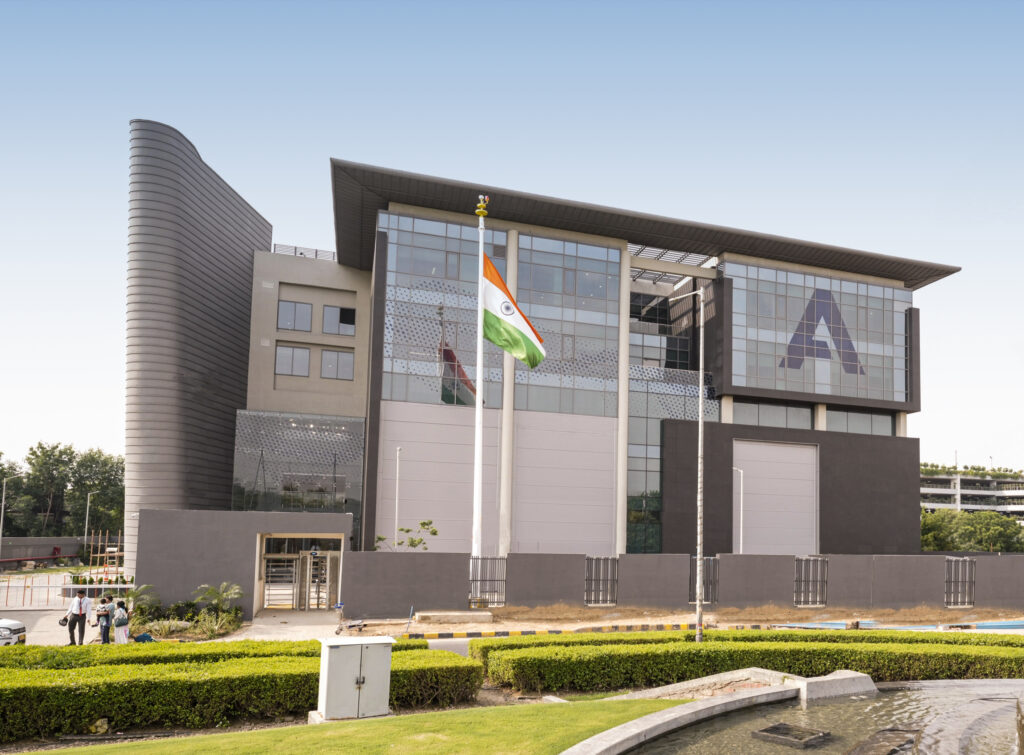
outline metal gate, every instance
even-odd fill
[[[298,559],[295,555],[264,555],[263,582],[263,608],[291,609],[295,607],[297,592],[296,567]]]
[[[827,600],[828,559],[824,557],[814,556],[795,558],[794,593],[794,605],[798,607],[817,607],[826,606]]]
[[[975,598],[976,559],[967,557],[947,557],[945,565],[945,607],[974,607]]]
[[[337,581],[339,570],[340,553],[336,551],[319,552],[315,551],[304,551],[299,553],[299,583],[295,608],[299,610],[322,610],[330,608],[336,600],[338,592]]]
[[[470,608],[500,607],[505,605],[506,557],[470,557],[470,589],[469,604]]]
[[[614,557],[587,557],[586,562],[584,603],[589,606],[606,605],[616,605],[617,599],[618,560]]]
[[[704,557],[704,588],[703,603],[709,604],[718,603],[719,561],[718,557]],[[697,561],[696,556],[691,556],[689,582],[689,603],[696,603],[696,583]]]

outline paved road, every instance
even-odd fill
[[[428,640],[428,645],[430,649],[445,650],[457,653],[463,656],[468,656],[468,649],[469,639],[444,639]]]

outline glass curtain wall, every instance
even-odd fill
[[[381,211],[378,216],[378,229],[388,235],[383,356],[382,399],[434,404],[473,405],[477,376],[476,364],[478,231],[477,226],[443,222]],[[501,382],[502,352],[487,341],[484,345],[485,379],[484,406],[499,409],[502,397]],[[506,272],[506,232],[485,230],[485,251],[503,277]]]
[[[521,234],[519,238],[517,302],[543,339],[547,357],[533,370],[516,362],[514,404],[516,409],[609,417],[617,417],[619,298],[619,249]]]
[[[912,292],[900,288],[856,282],[835,277],[806,274],[727,262],[722,266],[725,276],[733,281],[732,341],[733,383],[738,386],[904,402],[908,400],[910,339],[906,311],[912,307]]]
[[[697,420],[698,416],[699,373],[689,369],[691,358],[696,361],[697,338],[693,330],[693,299],[673,302],[664,297],[633,293],[630,301],[629,406],[627,493],[627,553],[661,553],[661,517],[662,507],[661,484],[661,425],[663,419]],[[716,399],[709,375],[705,376],[705,421],[720,420],[720,402]]]

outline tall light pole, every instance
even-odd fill
[[[0,555],[2,555],[2,535],[4,515],[5,511],[6,493],[7,482],[10,480],[22,477],[23,475],[18,474],[3,479],[2,484],[2,493],[0,493]]]
[[[92,491],[87,494],[87,502],[85,516],[85,523],[83,543],[83,548],[87,545],[88,539],[88,526],[91,498],[95,491]]]
[[[704,288],[695,282],[696,287],[694,291],[671,298],[667,301],[679,300],[693,296],[698,296],[699,352],[698,437],[697,478],[697,517],[696,570],[696,629],[695,642],[703,642],[704,567],[703,545],[704,451]],[[683,279],[678,286],[687,280]]]
[[[393,544],[396,551],[398,547],[398,533],[399,497],[400,475],[400,461],[402,446],[396,447],[396,474],[395,507],[394,537]]]
[[[741,555],[744,551],[743,543],[744,535],[743,523],[744,513],[744,470],[733,466],[732,470],[739,473],[740,479],[740,483],[739,492],[740,496],[739,519],[739,552]]]

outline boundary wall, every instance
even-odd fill
[[[345,552],[341,587],[347,618],[394,618],[408,616],[410,611],[465,610],[469,603],[469,554],[433,553]],[[807,607],[809,612],[827,606],[864,609],[907,608],[921,605],[944,606],[947,594],[947,555],[829,555],[824,603]],[[505,605],[534,607],[562,603],[573,606],[585,606],[586,556],[579,554],[512,554],[507,557],[504,583]],[[796,558],[791,556],[722,554],[718,558],[717,601],[708,604],[708,611],[718,607],[795,606]],[[629,554],[618,557],[617,605],[685,612],[692,610],[691,557],[687,554]],[[971,555],[975,565],[971,602],[950,608],[1024,608],[1024,554]]]

